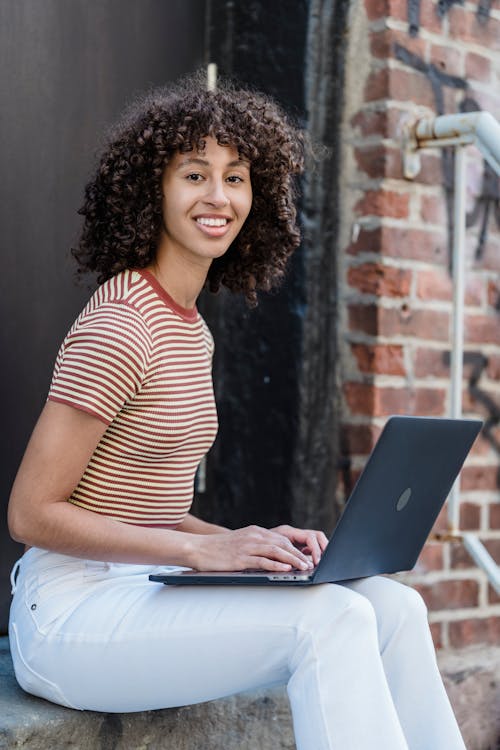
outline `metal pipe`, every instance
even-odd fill
[[[489,112],[479,111],[475,112],[463,113],[451,115],[444,115],[434,118],[422,118],[416,124],[414,132],[418,148],[421,141],[437,141],[472,136],[477,147],[496,172],[500,175],[500,125],[497,121]]]
[[[479,567],[481,567],[486,573],[490,582],[498,594],[500,594],[500,568],[481,542],[473,533],[464,533],[462,537],[464,545],[470,555]]]
[[[462,414],[463,352],[465,267],[466,193],[466,155],[465,146],[457,146],[455,152],[454,196],[453,215],[454,213],[452,266],[453,280],[453,304],[451,358],[450,368],[451,380],[450,403],[450,411],[452,418],[460,418]],[[460,481],[458,477],[452,488],[448,501],[448,515],[449,527],[452,533],[458,530],[459,526],[460,500]]]
[[[412,150],[436,146],[442,147],[451,145],[455,146],[455,179],[453,257],[453,329],[452,338],[450,411],[454,418],[461,416],[463,369],[463,322],[465,267],[465,146],[473,142],[497,174],[500,175],[500,125],[489,112],[475,112],[420,119],[413,129],[413,146],[406,144],[408,158]],[[448,505],[449,533],[450,540],[462,538],[465,547],[477,565],[483,569],[496,592],[500,595],[500,567],[474,533],[459,533],[459,480],[452,487]],[[413,161],[409,159],[408,176],[412,179],[418,171]]]

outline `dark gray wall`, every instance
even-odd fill
[[[203,309],[216,338],[215,381],[221,428],[208,462],[206,494],[198,500],[199,512],[229,525],[293,523],[330,530],[337,515],[334,494],[338,466],[337,316],[337,267],[338,181],[340,152],[339,126],[342,106],[344,48],[348,2],[341,0],[208,0],[207,33],[209,56],[221,70],[274,96],[310,134],[319,156],[315,164],[309,161],[308,172],[302,183],[301,215],[304,241],[292,260],[286,282],[277,294],[261,294],[258,308],[250,312],[242,300],[227,294],[203,299]]]
[[[0,628],[5,629],[9,601],[8,570],[21,549],[9,540],[4,516],[10,487],[27,440],[45,399],[55,355],[62,337],[89,295],[88,289],[76,287],[73,280],[74,265],[68,252],[78,232],[79,220],[76,211],[82,200],[84,183],[91,170],[100,134],[136,91],[174,79],[203,63],[205,0],[7,0],[2,0],[0,7],[0,236],[2,264],[0,300],[2,357],[1,382],[4,406],[2,412],[0,567]]]

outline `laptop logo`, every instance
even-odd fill
[[[411,495],[411,488],[407,488],[401,495],[398,500],[396,506],[396,510],[399,511],[403,510],[407,505],[410,499]]]

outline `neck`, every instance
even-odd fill
[[[205,282],[210,265],[195,263],[185,258],[163,251],[159,248],[155,259],[147,268],[156,278],[163,288],[177,304],[187,309],[193,308]]]

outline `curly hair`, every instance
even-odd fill
[[[199,71],[175,85],[156,89],[137,100],[110,132],[95,174],[86,187],[84,204],[78,212],[85,217],[78,246],[71,251],[79,264],[79,272],[98,272],[97,283],[102,283],[126,268],[143,268],[154,260],[162,228],[162,176],[169,161],[176,152],[203,151],[206,137],[211,136],[221,145],[231,145],[250,162],[253,197],[250,213],[240,232],[225,254],[211,263],[206,284],[214,293],[223,285],[234,292],[243,292],[250,306],[257,304],[257,290],[268,290],[283,278],[288,258],[300,241],[295,204],[297,175],[304,171],[304,134],[269,96],[235,85],[227,80],[219,81],[216,91],[207,91],[205,72]]]

